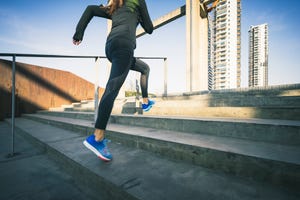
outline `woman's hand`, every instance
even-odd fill
[[[74,40],[73,38],[73,44],[75,45],[79,45],[81,42],[81,40]]]

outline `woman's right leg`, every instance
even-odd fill
[[[129,48],[117,48],[117,44],[115,48],[108,48],[112,46],[110,43],[106,48],[108,57],[112,64],[110,76],[106,86],[105,91],[101,99],[98,110],[98,114],[95,125],[95,129],[94,134],[90,135],[84,142],[84,145],[96,154],[97,156],[105,161],[109,161],[113,158],[106,145],[107,141],[104,137],[104,132],[113,107],[114,101],[118,94],[120,89],[124,82],[126,78],[130,68],[133,55],[133,49]],[[112,49],[114,51],[108,51]]]
[[[98,114],[97,119],[95,124],[95,128],[98,129],[105,130],[113,107],[114,101],[118,94],[120,89],[124,82],[128,74],[130,67],[131,63],[131,59],[133,55],[131,51],[125,50],[119,50],[114,53],[118,56],[112,56],[112,61],[111,59],[112,64],[110,76],[106,86],[105,91],[101,99],[98,110]]]

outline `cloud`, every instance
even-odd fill
[[[2,27],[2,31],[0,31],[0,42],[1,50],[14,49],[19,52],[22,48],[27,52],[50,53],[73,53],[74,51],[69,48],[67,44],[71,44],[71,37],[65,32],[61,31],[55,32],[48,26],[41,27],[33,23],[20,18],[14,15],[8,16],[1,12],[1,16],[0,25]]]
[[[286,15],[282,13],[278,12],[274,12],[273,10],[269,9],[270,10],[265,10],[265,11],[255,15],[256,16],[255,20],[260,24],[264,23],[268,23],[269,26],[272,31],[278,32],[285,31],[287,28],[287,22]]]

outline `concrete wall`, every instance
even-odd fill
[[[52,107],[57,107],[62,105],[80,101],[83,100],[94,99],[94,84],[91,83],[69,72],[58,70],[32,65],[16,62],[16,114],[17,116],[23,113],[32,113],[38,110],[43,110]],[[0,120],[11,116],[11,94],[12,82],[11,84],[12,76],[12,62],[10,61],[0,59]],[[100,89],[99,93],[101,98],[104,89]]]

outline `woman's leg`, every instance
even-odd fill
[[[115,98],[118,96],[119,91],[125,80],[130,68],[133,55],[133,51],[127,48],[122,49],[116,48],[117,50],[109,54],[109,59],[112,63],[111,71],[109,79],[107,83],[105,91],[101,99],[98,110],[98,114],[97,119],[95,125],[95,129],[94,134],[91,135],[83,142],[85,146],[97,155],[101,159],[105,161],[109,161],[113,158],[107,146],[107,141],[104,137],[106,126],[112,110]]]
[[[95,134],[96,138],[103,138],[104,130],[105,130],[113,107],[114,101],[118,94],[120,89],[124,82],[128,74],[130,68],[133,55],[133,51],[125,49],[124,50],[120,49],[115,51],[110,55],[112,64],[110,76],[106,86],[105,91],[101,99],[99,106],[97,119],[95,125],[96,131],[95,129]],[[100,131],[96,130],[100,128]]]
[[[149,66],[146,63],[139,59],[133,58],[132,67],[129,69],[136,71],[137,71],[141,73],[140,80],[140,84],[142,93],[143,101],[144,104],[148,104],[148,81],[150,70]]]

